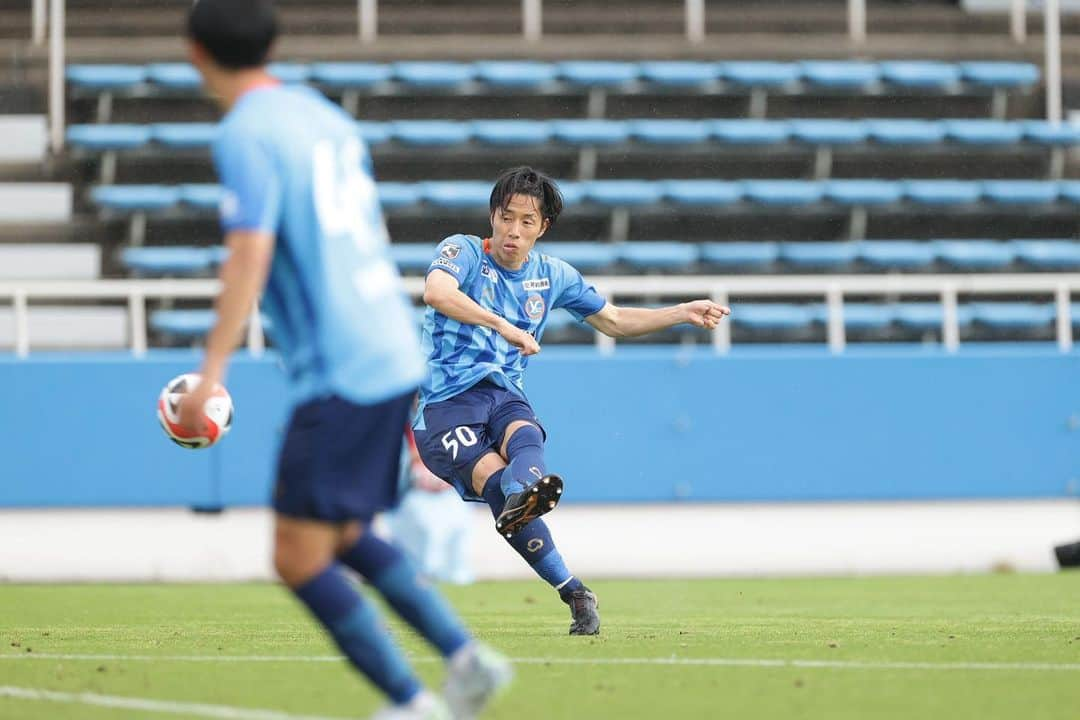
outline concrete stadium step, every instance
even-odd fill
[[[67,220],[71,216],[73,194],[71,185],[66,183],[0,183],[0,223],[11,222],[31,223],[36,222],[58,222]]]
[[[101,248],[98,244],[80,243],[51,244],[47,243],[23,243],[19,244],[0,244],[0,281],[11,280],[90,280],[100,278],[101,264]]]
[[[28,310],[28,321],[31,352],[38,350],[108,350],[122,349],[128,347],[129,327],[127,308],[123,306],[75,306],[31,304]],[[15,320],[12,306],[0,306],[0,350],[9,351],[15,347]]]

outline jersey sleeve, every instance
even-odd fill
[[[214,160],[224,192],[220,207],[221,223],[224,231],[247,230],[277,233],[282,203],[283,188],[279,170],[267,149],[258,138],[233,132],[222,134],[214,149]]]
[[[462,235],[455,235],[447,238],[440,243],[437,249],[437,254],[428,267],[428,274],[436,270],[441,270],[453,276],[460,284],[464,284],[466,278],[480,265],[480,252],[476,245],[469,237]]]
[[[559,291],[553,303],[553,308],[566,308],[579,322],[601,310],[607,303],[606,299],[598,293],[594,287],[588,284],[580,273],[567,263],[560,260],[556,263],[559,270]]]

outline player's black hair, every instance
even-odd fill
[[[235,70],[258,67],[265,64],[278,30],[275,10],[271,0],[196,0],[188,16],[187,32],[189,37],[203,47],[216,62],[223,67]]]
[[[523,166],[503,171],[497,179],[490,197],[490,211],[492,215],[498,210],[506,208],[514,195],[519,194],[537,198],[542,218],[548,221],[549,225],[553,225],[563,209],[563,196],[555,182],[544,174],[530,167]]]

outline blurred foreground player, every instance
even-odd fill
[[[279,459],[273,503],[275,511],[274,563],[282,580],[324,626],[353,665],[388,697],[392,705],[375,717],[388,720],[473,718],[497,688],[509,682],[511,668],[503,658],[473,640],[449,606],[398,550],[367,531],[375,514],[395,505],[402,436],[416,389],[425,372],[411,311],[403,299],[399,276],[388,256],[386,231],[370,169],[370,158],[351,118],[312,89],[280,86],[264,69],[277,30],[270,0],[199,0],[189,14],[190,58],[226,114],[213,149],[214,164],[226,192],[221,214],[230,256],[221,273],[223,288],[216,302],[217,322],[207,338],[202,383],[186,397],[180,418],[190,429],[199,423],[206,394],[222,380],[227,360],[265,282],[265,305],[289,379],[293,409]],[[375,607],[342,575],[341,564],[353,568],[447,660],[446,701],[425,689],[381,622]]]
[[[563,478],[547,471],[544,455],[545,432],[524,394],[524,374],[528,357],[540,351],[539,343],[550,311],[560,307],[612,338],[640,336],[685,323],[712,330],[731,310],[706,299],[658,309],[620,307],[606,301],[566,262],[533,250],[538,239],[554,224],[562,209],[562,197],[554,182],[533,168],[523,167],[505,171],[497,180],[490,197],[491,239],[455,234],[442,242],[427,274],[424,296],[426,311],[422,343],[428,357],[430,378],[423,386],[414,429],[423,464],[452,485],[465,500],[487,503],[496,519],[496,527],[533,570],[559,593],[561,599],[571,607],[570,635],[596,635],[600,628],[596,596],[568,570],[541,516],[555,507],[563,493]]]

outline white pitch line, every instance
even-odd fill
[[[1080,671],[1080,663],[1014,662],[949,662],[786,659],[724,658],[639,658],[598,657],[594,658],[518,657],[510,659],[513,663],[535,665],[613,665],[690,666],[845,669],[858,670],[949,670],[972,671]],[[275,655],[149,655],[28,653],[24,654],[0,654],[0,660],[42,660],[120,662],[272,663],[337,663],[345,661],[345,657],[332,655],[310,656]],[[441,662],[441,658],[427,657],[411,657],[410,661],[416,663],[430,663]]]
[[[71,693],[10,686],[0,686],[0,698],[10,698],[22,700],[84,705],[156,713],[183,715],[226,720],[343,720],[336,718],[291,714],[270,710],[206,704],[155,700],[144,698],[104,695],[92,693]]]

